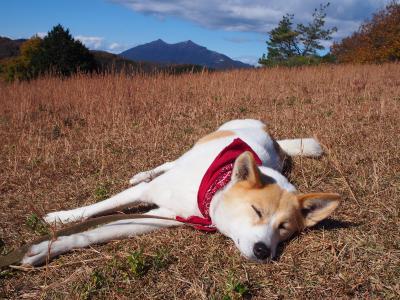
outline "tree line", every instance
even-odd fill
[[[35,36],[24,42],[19,48],[19,55],[14,57],[9,57],[0,61],[0,78],[10,82],[16,80],[29,80],[34,79],[42,75],[51,75],[64,77],[69,76],[75,73],[115,73],[124,73],[130,75],[139,73],[152,74],[164,73],[174,75],[189,73],[208,72],[213,70],[199,65],[190,64],[168,65],[146,62],[137,62],[131,61],[110,53],[99,51],[89,51],[79,40],[75,40],[67,29],[60,25],[57,25],[42,38]]]
[[[337,43],[334,43],[331,49],[332,54],[336,57],[337,61],[347,63],[366,63],[377,62],[375,63],[391,62],[400,60],[400,4],[394,1],[383,9],[375,13],[370,21],[367,21],[362,24],[357,32]]]
[[[23,43],[20,48],[20,55],[6,60],[1,65],[0,72],[3,78],[8,81],[19,80],[29,80],[48,73],[63,76],[68,76],[79,71],[87,73],[96,70],[97,66],[96,61],[90,52],[80,41],[73,38],[68,29],[64,29],[62,25],[56,25],[43,39],[35,36]]]

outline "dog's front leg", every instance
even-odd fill
[[[168,171],[175,165],[175,161],[171,161],[173,162],[167,162],[151,170],[141,172],[133,176],[128,182],[132,185],[136,185],[142,182],[149,182],[155,178]]]
[[[121,220],[100,226],[98,228],[67,236],[61,236],[53,241],[45,241],[31,247],[22,259],[21,264],[34,266],[42,264],[47,260],[56,256],[67,252],[73,249],[83,248],[93,244],[98,244],[105,243],[111,240],[121,239],[131,237],[140,234],[149,232],[161,228],[173,226],[182,225],[182,223],[175,221],[156,219],[128,219],[124,220]],[[162,208],[158,208],[148,212],[145,214],[165,217],[174,218],[175,214],[169,210]]]
[[[99,215],[115,211],[122,208],[141,200],[146,201],[147,200],[142,197],[147,188],[148,183],[142,183],[115,195],[110,198],[100,202],[90,205],[70,210],[64,211],[60,211],[47,214],[44,218],[46,222],[50,224],[59,223],[67,223],[81,220],[97,215]]]

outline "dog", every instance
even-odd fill
[[[251,119],[228,121],[214,132],[200,139],[190,150],[174,161],[168,162],[151,170],[139,173],[131,178],[130,182],[133,186],[110,198],[98,203],[70,210],[49,213],[44,218],[49,224],[75,222],[116,211],[140,201],[155,204],[158,208],[153,209],[144,214],[143,218],[125,219],[104,224],[99,227],[72,234],[58,236],[52,240],[46,240],[29,247],[20,262],[24,265],[41,265],[49,259],[73,249],[86,247],[92,244],[104,243],[111,240],[127,238],[161,228],[188,224],[200,230],[209,231],[218,231],[232,240],[243,256],[251,261],[266,262],[276,257],[278,244],[300,231],[315,224],[329,216],[338,206],[341,197],[335,193],[316,193],[302,194],[297,192],[295,188],[281,172],[288,157],[299,155],[311,157],[319,157],[324,153],[320,145],[314,138],[276,140],[268,134],[265,124],[260,121]],[[151,218],[145,216],[156,216]]]

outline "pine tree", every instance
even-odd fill
[[[297,24],[296,29],[293,28],[293,24],[294,14],[286,14],[279,23],[277,27],[273,29],[269,32],[269,40],[266,42],[268,46],[267,48],[268,52],[267,57],[264,53],[258,63],[269,66],[284,64],[294,64],[294,65],[320,61],[317,56],[317,50],[321,50],[325,48],[321,45],[321,40],[330,40],[333,33],[337,31],[336,27],[328,29],[324,29],[326,15],[325,11],[330,4],[328,3],[324,5],[321,4],[319,9],[314,10],[312,22],[307,25],[301,24]]]
[[[70,75],[78,71],[81,72],[88,72],[93,71],[96,67],[95,59],[88,49],[79,41],[73,39],[68,29],[64,29],[61,25],[57,25],[44,37],[42,45],[42,57],[37,61],[40,61],[40,69],[45,72],[52,72],[66,76]]]
[[[269,32],[271,38],[266,42],[267,44],[268,55],[265,59],[265,53],[260,61],[261,64],[265,61],[274,62],[280,62],[288,59],[289,58],[300,54],[300,50],[297,45],[298,41],[297,40],[299,33],[293,30],[293,15],[287,14],[282,19],[279,23],[278,26]]]

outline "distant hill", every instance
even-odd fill
[[[21,39],[13,40],[9,38],[0,36],[0,60],[2,59],[19,55],[19,49],[21,44],[27,40],[25,39]]]
[[[187,41],[174,44],[169,44],[160,39],[158,40],[129,49],[119,54],[124,58],[136,61],[143,61],[167,64],[192,64],[204,66],[213,69],[217,70],[241,68],[251,68],[252,66],[241,62],[233,60],[227,56],[214,51],[212,51],[189,40]]]
[[[121,71],[129,74],[136,73],[153,73],[164,72],[170,74],[178,74],[192,72],[201,72],[207,70],[203,66],[190,64],[172,64],[166,65],[157,63],[147,62],[139,62],[126,59],[118,55],[106,52],[107,51],[90,51],[94,56],[97,63],[101,71],[121,72]]]
[[[147,63],[148,64],[143,64],[132,61],[111,53],[104,51],[92,50],[91,52],[94,56],[97,63],[100,69],[104,71],[114,71],[119,72],[125,69],[127,72],[136,71],[143,67],[146,71],[151,71],[157,66]]]

